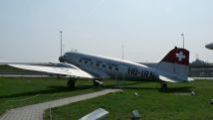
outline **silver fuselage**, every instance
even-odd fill
[[[85,54],[76,52],[67,52],[63,57],[64,61],[68,63],[72,64],[89,73],[93,75],[97,78],[102,79],[107,79],[111,78],[116,79],[125,79],[144,80],[158,80],[158,73],[156,69],[152,68],[149,67],[138,63],[125,60],[112,58],[108,57],[93,55],[89,54]]]

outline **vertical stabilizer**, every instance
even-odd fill
[[[173,74],[177,76],[183,80],[183,81],[188,79],[188,75],[189,61],[189,51],[183,48],[178,48],[176,47],[168,53],[162,60],[158,65],[158,69],[163,70],[161,71],[167,72],[171,74]]]

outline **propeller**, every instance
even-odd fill
[[[61,57],[60,55],[59,60],[61,63],[65,62],[65,59],[62,55]]]

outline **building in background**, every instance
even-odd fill
[[[198,59],[195,60],[195,61],[190,64],[189,71],[189,76],[192,77],[213,77],[213,65],[212,63],[208,63]]]

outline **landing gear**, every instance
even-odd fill
[[[167,92],[168,89],[167,84],[168,83],[161,83],[161,91],[166,92]]]
[[[75,85],[76,79],[69,79],[67,83],[67,87],[70,88],[75,88]]]
[[[102,81],[98,80],[93,80],[93,83],[94,87],[98,87],[102,85],[104,83]]]

